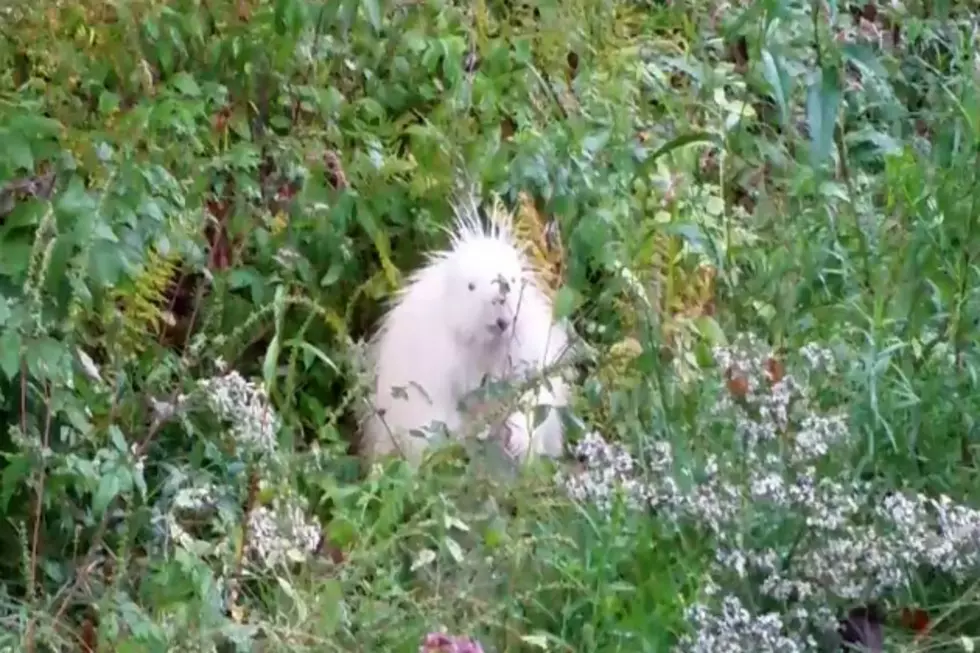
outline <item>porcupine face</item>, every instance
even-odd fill
[[[452,253],[447,290],[448,294],[446,306],[451,329],[461,343],[491,347],[512,336],[522,289],[523,271],[519,254],[508,243],[491,238],[482,238],[464,244]]]

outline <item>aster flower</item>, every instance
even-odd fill
[[[231,433],[237,442],[243,446],[267,453],[276,450],[280,420],[270,404],[264,387],[245,379],[237,371],[233,370],[223,375],[198,381],[198,387],[203,390],[208,405],[218,418],[228,422]]]
[[[827,349],[811,343],[798,350],[801,375],[790,374],[759,339],[749,335],[713,352],[721,374],[712,419],[735,436],[731,446],[679,466],[668,443],[656,442],[650,465],[641,465],[624,446],[606,442],[598,433],[589,434],[575,449],[583,470],[558,477],[572,499],[609,511],[613,497],[622,496],[631,509],[656,509],[658,519],[697,526],[714,541],[715,553],[701,598],[688,609],[690,632],[679,644],[680,651],[770,651],[791,652],[816,650],[815,634],[836,630],[840,608],[903,589],[916,567],[932,567],[963,583],[980,573],[980,511],[943,496],[893,493],[879,500],[870,484],[842,475],[821,474],[823,459],[850,446],[851,436],[844,410],[820,410],[811,399],[810,375],[836,373],[835,355]],[[781,606],[778,612],[757,611],[755,605]],[[683,477],[693,481],[681,487],[675,479]],[[746,602],[748,586],[756,596]]]
[[[321,529],[307,517],[305,502],[300,497],[290,496],[277,498],[270,506],[259,506],[250,514],[249,525],[248,551],[252,559],[262,567],[271,568],[294,562],[302,562],[315,551],[320,541]]]

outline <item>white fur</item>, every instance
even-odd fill
[[[566,328],[553,320],[551,303],[537,284],[535,273],[515,243],[508,220],[484,229],[474,211],[458,216],[449,250],[430,255],[427,264],[412,275],[396,297],[370,344],[376,382],[370,407],[362,422],[361,452],[370,459],[396,452],[418,465],[429,442],[412,434],[442,421],[455,438],[469,422],[459,409],[460,399],[479,388],[484,379],[518,380],[525,372],[540,372],[544,366],[553,366],[565,352],[570,341]],[[560,415],[553,409],[537,429],[533,428],[534,405],[567,406],[568,388],[557,372],[550,379],[550,390],[540,378],[521,403],[529,404],[510,415],[502,432],[508,450],[519,459],[535,454],[558,456],[562,453],[564,436]],[[497,320],[507,323],[502,333]]]

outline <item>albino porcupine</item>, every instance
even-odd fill
[[[412,274],[397,294],[370,343],[369,359],[376,377],[367,412],[362,416],[361,453],[369,459],[396,452],[417,465],[429,443],[422,431],[444,423],[451,437],[462,437],[475,414],[462,407],[462,400],[489,380],[521,382],[548,367],[549,379],[539,379],[521,399],[522,406],[505,417],[506,428],[492,428],[491,432],[503,438],[505,450],[518,460],[534,454],[559,457],[563,450],[563,425],[558,410],[548,410],[545,419],[535,428],[535,406],[567,406],[569,388],[554,367],[569,347],[569,330],[553,318],[551,301],[538,285],[537,276],[514,238],[510,215],[494,204],[495,215],[489,226],[483,226],[474,202],[468,210],[456,205],[456,218],[448,249],[429,254],[426,264]]]

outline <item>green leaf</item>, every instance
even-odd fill
[[[243,268],[233,269],[227,277],[228,283],[228,287],[233,290],[236,290],[249,287],[255,284],[257,280],[261,282],[261,277],[258,276],[253,268]]]
[[[0,326],[3,326],[11,316],[11,311],[9,305],[9,301],[6,297],[0,296]]]
[[[112,501],[119,493],[122,486],[122,480],[120,476],[120,469],[114,466],[112,469],[104,471],[100,479],[98,487],[93,499],[93,512],[95,517],[101,517]]]
[[[1,240],[3,250],[0,256],[0,275],[7,276],[22,283],[25,279],[32,251],[32,241],[31,234],[10,234],[5,238]]]
[[[263,379],[267,390],[271,393],[276,381],[277,365],[280,352],[280,337],[278,332],[272,339],[266,352],[263,363]]]
[[[717,217],[723,215],[725,208],[725,203],[723,198],[716,195],[712,195],[707,200],[705,204],[705,209],[708,214],[714,217]]]
[[[376,33],[380,33],[382,29],[382,19],[381,10],[379,4],[379,0],[362,0],[361,5],[364,10],[369,22]]]
[[[252,139],[251,125],[244,115],[238,114],[234,114],[229,122],[229,126],[234,133],[245,141],[248,141]]]
[[[705,314],[696,318],[695,323],[700,334],[711,346],[723,346],[728,344],[727,338],[722,328],[714,318]]]
[[[450,536],[446,536],[444,539],[448,552],[457,563],[461,563],[465,557],[461,546]]]
[[[297,347],[324,363],[329,368],[338,373],[340,371],[336,364],[321,350],[308,342],[296,339],[285,342],[286,346],[293,347]]]
[[[24,487],[24,482],[30,475],[33,470],[29,453],[13,454],[7,459],[5,468],[0,479],[0,514],[6,514],[10,500],[16,491]]]
[[[20,367],[20,352],[22,341],[20,334],[16,330],[8,328],[0,336],[0,369],[8,379],[13,379]]]
[[[110,225],[101,221],[95,224],[93,232],[93,236],[96,238],[114,243],[118,243],[120,241]]]
[[[865,127],[857,131],[850,133],[845,141],[849,146],[852,144],[869,144],[879,155],[898,155],[902,153],[903,149],[903,144],[888,134],[868,127]]]
[[[673,151],[687,146],[696,143],[714,144],[720,148],[724,148],[724,141],[719,135],[712,132],[704,131],[698,131],[681,135],[669,141],[657,149],[647,158],[646,163],[650,164]]]
[[[138,490],[140,497],[145,499],[148,492],[148,488],[143,473],[139,468],[134,468],[132,478],[134,486]]]
[[[335,633],[340,625],[343,615],[343,600],[344,594],[343,589],[339,581],[328,578],[317,585],[317,590],[315,594],[317,600],[320,626],[324,635],[329,636]]]
[[[811,145],[811,165],[815,168],[820,167],[830,154],[841,96],[838,70],[828,67],[821,70],[818,78],[813,81],[808,89],[807,106],[807,116]]]
[[[852,43],[843,45],[842,52],[845,58],[859,68],[863,74],[872,74],[887,84],[889,79],[888,73],[880,63],[873,49],[868,44]]]
[[[52,337],[45,336],[27,342],[25,353],[25,358],[30,372],[35,376],[55,381],[65,381],[70,378],[73,373],[72,364],[72,358],[68,355],[62,342]]]
[[[98,110],[101,115],[106,116],[120,108],[120,96],[117,94],[110,91],[104,91],[99,95],[98,106]]]
[[[109,432],[110,440],[117,451],[125,453],[128,449],[125,437],[117,425],[109,425]]]
[[[13,121],[20,133],[29,134],[38,139],[45,139],[54,138],[58,136],[63,128],[62,123],[49,117],[38,114],[31,114],[29,115],[23,115]]]
[[[689,247],[698,252],[707,252],[708,236],[702,227],[695,223],[673,223],[663,227],[663,233],[681,238]]]
[[[276,287],[273,302],[275,327],[278,333],[282,328],[286,304],[286,288],[283,284]]]
[[[343,271],[343,264],[338,261],[333,261],[325,274],[321,279],[319,283],[321,288],[328,287],[336,283],[340,278],[341,274]]]
[[[97,207],[97,203],[86,190],[84,182],[81,177],[76,175],[71,178],[65,190],[59,197],[56,203],[56,207],[59,212],[63,212],[69,215],[87,214],[94,213]]]
[[[608,143],[612,134],[610,129],[603,129],[603,130],[590,134],[583,140],[582,147],[583,151],[588,154],[590,159],[604,148]]]
[[[37,201],[26,201],[15,206],[12,212],[5,216],[3,222],[3,226],[8,229],[37,226],[48,209],[45,203]]]
[[[174,87],[183,94],[192,97],[197,97],[201,95],[201,90],[199,86],[192,76],[186,72],[181,72],[174,76],[173,83]]]
[[[554,318],[561,319],[567,317],[573,312],[578,302],[578,295],[575,290],[568,286],[562,286],[556,294],[553,302],[554,308]]]
[[[723,28],[723,32],[728,39],[741,34],[745,28],[765,14],[769,7],[769,3],[765,2],[754,2],[748,4],[747,8],[735,17],[733,21]]]
[[[28,171],[32,171],[34,167],[34,159],[30,143],[21,135],[7,130],[0,137],[4,142],[4,148],[6,157],[15,168],[21,168]]]
[[[89,258],[89,272],[93,281],[103,287],[111,287],[115,285],[121,280],[125,265],[120,249],[117,245],[105,240],[96,240],[91,247]]]
[[[52,293],[56,293],[62,287],[67,276],[69,264],[77,251],[77,247],[72,238],[59,235],[54,238],[50,251],[51,253],[47,276],[45,280],[45,289]]]
[[[780,121],[784,127],[788,125],[789,117],[789,110],[787,104],[787,99],[790,94],[790,82],[780,61],[767,49],[763,49],[761,53],[763,65],[763,73],[766,80],[770,85],[773,96],[780,111]]]

